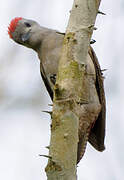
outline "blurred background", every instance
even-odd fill
[[[0,11],[0,92],[0,179],[5,180],[9,179],[10,180],[47,180],[44,169],[47,163],[47,159],[39,156],[39,154],[49,154],[45,146],[49,145],[50,133],[50,116],[42,112],[42,110],[50,110],[50,107],[47,105],[51,103],[50,98],[45,88],[40,75],[38,55],[30,49],[26,48],[15,43],[8,37],[7,28],[12,18],[17,17],[22,17],[36,20],[38,22],[43,26],[58,30],[64,32],[66,28],[69,17],[69,12],[72,6],[73,0],[39,0],[33,1],[1,0]],[[100,64],[102,69],[108,69],[104,72],[105,80],[105,88],[107,103],[107,113],[106,142],[105,140],[106,150],[102,153],[97,152],[88,144],[86,152],[78,167],[78,180],[122,180],[124,177],[124,131],[123,133],[124,125],[124,115],[123,111],[124,107],[124,99],[123,95],[124,89],[124,76],[123,47],[124,47],[123,32],[124,1],[120,0],[113,2],[113,0],[103,0],[100,7],[100,10],[106,13],[106,16],[98,15],[96,23],[97,31],[95,31],[92,38],[96,40],[96,42],[93,46],[99,59]]]

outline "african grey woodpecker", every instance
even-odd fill
[[[59,33],[58,31],[46,28],[41,26],[36,22],[32,20],[25,19],[20,17],[15,17],[11,22],[8,28],[8,33],[11,39],[15,41],[17,43],[32,49],[37,52],[38,56],[40,60],[40,69],[42,78],[45,84],[46,88],[50,96],[52,100],[53,98],[53,90],[56,79],[57,69],[58,71],[58,65],[61,53],[62,45],[64,37],[64,33]],[[106,114],[105,105],[105,97],[104,92],[103,79],[99,63],[94,51],[93,50],[90,45],[88,52],[87,59],[87,72],[93,74],[94,74],[95,78],[95,81],[94,81],[101,106],[101,111],[95,122],[95,123],[91,129],[89,135],[88,140],[95,149],[99,151],[103,151],[105,149],[104,145],[105,129],[105,112]],[[81,149],[82,141],[82,137],[80,133],[80,126],[79,129],[79,138],[77,154],[77,162],[79,162],[82,157],[84,152],[83,153]]]

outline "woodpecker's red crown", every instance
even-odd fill
[[[12,19],[8,28],[8,33],[10,38],[14,38],[12,36],[12,34],[15,30],[19,20],[22,20],[22,17],[17,17],[13,19]]]

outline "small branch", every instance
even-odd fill
[[[77,162],[77,146],[80,142],[79,154],[81,152],[78,158],[81,158],[84,152],[88,138],[88,134],[93,123],[98,115],[100,110],[100,106],[98,96],[96,92],[94,79],[95,79],[94,71],[89,73],[87,70],[88,62],[87,58],[88,50],[92,33],[95,28],[94,25],[100,2],[100,0],[74,0],[73,8],[72,8],[68,25],[63,43],[62,53],[60,59],[58,71],[57,78],[54,90],[54,100],[52,118],[51,135],[49,155],[51,158],[48,162],[46,169],[45,168],[48,180],[76,180],[77,178],[76,172]],[[81,137],[78,135],[81,132]],[[88,74],[94,74],[89,76]]]

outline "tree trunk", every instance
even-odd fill
[[[84,135],[86,134],[86,130],[89,125],[93,123],[94,117],[98,116],[100,106],[96,99],[97,99],[97,94],[95,90],[93,82],[89,80],[89,76],[87,76],[87,55],[91,37],[94,27],[95,21],[99,6],[101,0],[74,0],[74,2],[69,21],[67,28],[66,33],[63,44],[62,52],[59,65],[58,73],[55,87],[54,92],[54,100],[52,118],[51,133],[51,137],[49,153],[49,160],[45,170],[47,175],[48,180],[76,180],[77,178],[76,172],[77,156],[78,132],[79,120],[82,115],[83,119]],[[93,101],[91,105],[89,94],[93,96]],[[92,87],[93,92],[90,91]]]

